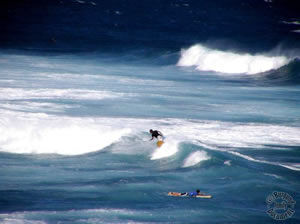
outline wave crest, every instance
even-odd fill
[[[289,63],[291,59],[284,56],[269,56],[261,54],[254,55],[246,54],[241,54],[211,49],[199,44],[198,44],[186,49],[181,49],[181,56],[177,64],[179,66],[196,66],[197,70],[206,71],[211,71],[224,73],[239,74],[245,73],[246,74],[255,74],[265,72],[270,70],[277,69]]]
[[[209,160],[211,157],[207,155],[208,154],[204,151],[197,151],[192,153],[184,160],[183,168],[184,167],[189,167],[194,166],[199,163],[205,160]]]
[[[122,128],[118,125],[112,126],[104,119],[88,119],[65,117],[52,116],[44,114],[26,114],[18,113],[19,117],[14,113],[1,113],[2,117],[0,120],[0,151],[15,153],[38,153],[69,155],[78,155],[103,149],[108,146],[120,140],[122,137],[127,135],[131,132],[131,128]]]

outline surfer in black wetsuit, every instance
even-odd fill
[[[163,138],[163,135],[160,131],[156,130],[153,131],[151,128],[149,132],[152,134],[152,139],[151,137],[150,141],[153,140],[154,137],[158,139],[158,136],[162,136],[160,137]]]

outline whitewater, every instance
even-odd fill
[[[221,73],[238,74],[254,74],[266,72],[271,70],[275,70],[289,63],[294,59],[290,56],[273,55],[274,53],[269,53],[252,55],[248,53],[237,53],[228,51],[224,51],[213,49],[211,49],[200,44],[198,44],[186,49],[181,50],[181,57],[177,64],[180,66],[195,66],[197,70],[204,71],[212,71]]]

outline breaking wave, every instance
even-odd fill
[[[265,72],[271,70],[277,69],[289,63],[291,59],[284,56],[275,56],[260,54],[253,55],[249,54],[240,54],[232,52],[226,51],[217,50],[206,47],[200,44],[198,44],[186,49],[181,49],[181,56],[177,64],[179,66],[196,66],[196,70],[207,71],[211,71],[223,73],[238,74],[255,74]]]
[[[197,151],[192,153],[184,160],[183,168],[184,167],[189,167],[194,166],[203,161],[208,160],[212,157],[208,156],[206,152],[204,151]]]
[[[106,119],[95,119],[91,118],[87,119],[66,117],[52,116],[44,114],[7,113],[3,112],[0,121],[0,151],[4,151],[12,153],[34,153],[72,155],[78,155],[100,150],[118,141],[121,137],[130,133],[132,129],[128,128],[123,128],[118,125],[112,126],[108,123]]]
[[[133,143],[131,140],[130,145],[142,145],[146,147],[144,153],[149,153],[151,160],[161,159],[173,156],[180,150],[180,144],[184,142],[188,142],[211,150],[224,151],[251,161],[276,165],[299,171],[299,166],[291,163],[279,163],[259,160],[232,150],[236,150],[240,151],[249,147],[258,149],[267,148],[271,145],[282,146],[296,146],[300,145],[299,132],[299,127],[264,124],[257,124],[251,123],[245,124],[233,122],[201,121],[177,119],[166,119],[160,120],[129,118],[108,118],[88,117],[84,118],[64,116],[49,115],[41,113],[33,113],[11,112],[4,110],[0,110],[0,151],[14,153],[52,154],[71,155],[79,155],[101,150],[110,146],[112,147],[108,149],[113,151],[116,143],[124,142],[125,137],[133,136]],[[205,160],[209,160],[210,156],[204,151],[198,151],[189,154],[183,162],[182,167],[189,167],[194,166]],[[147,131],[150,126],[162,131],[166,137],[165,143],[161,148],[156,148],[155,142],[149,143],[149,134]],[[141,150],[139,147],[132,150]]]
[[[178,150],[178,142],[176,141],[170,141],[169,139],[169,141],[163,144],[160,148],[156,148],[152,154],[151,156],[151,160],[155,160],[164,158],[169,157],[175,154]]]

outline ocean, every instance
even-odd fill
[[[184,0],[24,0],[6,2],[1,5],[0,66],[0,224],[150,223],[300,223],[300,30],[299,4],[290,0],[230,0],[226,1]],[[206,194],[213,195],[211,199],[168,196],[168,192],[191,192],[197,189]],[[157,149],[156,140],[151,141],[150,129],[161,131],[165,137],[163,146]]]

